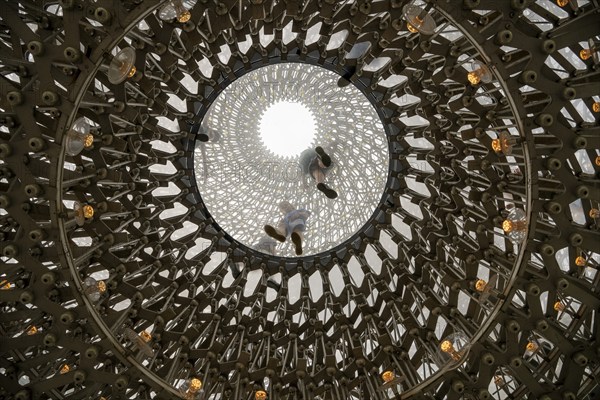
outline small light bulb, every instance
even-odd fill
[[[475,284],[475,288],[478,292],[482,292],[486,290],[487,286],[487,282],[485,280],[481,279],[478,279]]]
[[[71,156],[75,156],[81,153],[84,148],[90,148],[93,144],[94,137],[90,132],[90,126],[84,117],[80,117],[74,122],[72,126],[65,135],[64,144],[66,153]]]
[[[178,17],[178,22],[183,23],[184,23],[188,22],[191,18],[191,12],[187,10],[184,10]]]
[[[508,155],[512,154],[513,146],[517,143],[517,139],[506,132],[499,133],[498,139],[493,139],[491,145],[492,150],[497,153],[503,153],[504,155]]]
[[[139,335],[142,340],[146,343],[150,342],[152,339],[152,337],[150,333],[145,330],[143,330]]]
[[[135,66],[131,66],[127,75],[128,78],[130,78],[134,76],[137,71],[137,68]]]
[[[108,79],[111,84],[121,84],[125,79],[133,77],[137,70],[135,66],[136,56],[136,52],[134,48],[130,47],[126,47],[115,55],[109,66],[108,73]]]
[[[571,0],[557,0],[556,2],[558,6],[562,7],[566,6],[569,2]]]
[[[527,219],[525,214],[523,210],[515,208],[508,214],[507,219],[503,221],[502,226],[503,230],[508,236],[511,241],[516,244],[521,242],[525,239],[527,228]]]
[[[526,346],[526,350],[530,352],[534,352],[537,351],[538,347],[539,346],[535,343],[531,341],[529,342],[528,342]]]
[[[84,205],[82,209],[84,218],[89,219],[93,217],[94,215],[94,208],[90,205]]]
[[[31,326],[27,331],[27,335],[29,336],[36,335],[34,334],[38,333],[38,328],[35,326]]]
[[[600,156],[598,156],[595,158],[595,162],[596,166],[600,166]]]
[[[418,30],[409,23],[411,22],[407,22],[407,27],[408,31],[410,31],[412,33],[418,33]]]
[[[381,376],[384,382],[387,383],[388,383],[395,379],[395,375],[393,371],[387,370],[388,371],[384,371]]]
[[[70,366],[68,364],[64,364],[60,370],[60,374],[65,374],[69,372],[70,370]]]
[[[87,294],[90,299],[95,302],[99,300],[101,296],[105,293],[107,288],[105,282],[101,280],[98,281],[92,277],[88,277],[83,281],[84,289],[84,293]]]
[[[558,301],[554,304],[553,308],[555,311],[559,311],[560,312],[564,311],[565,307],[565,306],[562,302]]]
[[[503,377],[499,375],[495,375],[497,376],[494,376],[494,382],[497,386],[501,386],[504,385],[505,382]]]
[[[187,390],[190,393],[196,393],[201,390],[202,386],[202,381],[198,378],[191,378],[189,381],[189,386]]]
[[[476,85],[480,83],[481,79],[480,75],[479,75],[478,71],[471,71],[473,72],[469,72],[467,76],[468,81],[473,85]]]
[[[407,22],[407,29],[412,33],[416,33],[418,32],[425,35],[432,35],[437,27],[436,22],[430,14],[426,13],[424,9],[418,6],[410,5],[411,4],[404,6],[403,13],[404,18]]]
[[[579,54],[581,59],[585,61],[592,57],[592,50],[588,49],[582,49]]]
[[[586,259],[582,256],[577,256],[575,260],[575,264],[580,267],[581,267],[585,266],[586,262]]]
[[[600,102],[595,102],[592,104],[592,108],[593,112],[598,113],[600,112]]]
[[[471,63],[471,67],[472,71],[467,74],[467,79],[473,86],[477,85],[481,82],[488,83],[492,81],[493,76],[490,69],[483,63],[479,61],[475,61]]]
[[[267,394],[266,391],[262,390],[257,390],[255,393],[255,400],[264,400],[267,398]]]
[[[461,359],[460,355],[455,349],[450,340],[446,340],[441,343],[440,347],[443,352],[447,353],[451,356],[453,360],[457,361]]]
[[[590,218],[600,218],[600,210],[595,208],[591,208],[588,214]]]
[[[10,290],[12,287],[12,283],[9,282],[5,280],[1,281],[0,282],[0,290]]]

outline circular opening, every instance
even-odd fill
[[[281,101],[270,106],[263,114],[260,123],[260,137],[267,148],[277,155],[285,157],[290,157],[299,155],[302,151],[310,146],[314,139],[315,135],[315,120],[312,114],[307,107],[297,102]]]
[[[197,142],[195,154],[195,173],[200,195],[207,209],[219,226],[233,238],[246,246],[267,254],[284,257],[308,256],[330,250],[349,239],[367,223],[381,201],[389,171],[389,146],[382,122],[368,99],[355,86],[338,87],[339,74],[320,67],[297,63],[282,63],[256,69],[237,79],[217,97],[200,122],[201,129],[209,138],[208,142]]]

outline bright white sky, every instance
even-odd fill
[[[274,104],[267,109],[261,118],[260,123],[260,136],[267,148],[277,155],[287,157],[297,156],[304,150],[310,146],[313,141],[315,134],[315,121],[310,111],[303,105],[299,103],[282,101]]]

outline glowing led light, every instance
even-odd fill
[[[436,25],[435,21],[432,16],[427,13],[420,7],[412,5],[408,5],[404,7],[403,12],[404,17],[407,22],[407,28],[410,32],[415,33],[419,32],[426,35],[432,35],[436,29]]]
[[[561,7],[563,7],[567,5],[568,3],[569,5],[570,0],[556,0],[556,4]]]
[[[595,208],[591,208],[588,214],[590,218],[600,218],[600,210]]]
[[[553,305],[553,309],[556,311],[563,311],[565,310],[565,306],[562,302],[558,301]]]
[[[585,266],[586,262],[586,258],[585,258],[582,256],[577,256],[575,260],[575,264],[580,267],[581,267]]]
[[[507,219],[503,221],[502,226],[503,230],[508,236],[511,241],[516,244],[521,242],[525,239],[527,228],[527,219],[524,211],[520,209],[515,208],[508,214]]]
[[[477,85],[481,82],[488,83],[492,81],[493,76],[489,68],[484,64],[478,61],[474,61],[471,65],[472,71],[467,74],[467,78],[469,82],[473,85]]]
[[[448,336],[441,341],[440,345],[440,349],[442,353],[450,357],[452,361],[456,362],[464,359],[468,353],[470,348],[469,341],[468,337],[464,333],[460,332],[456,332]]]
[[[255,400],[265,400],[267,397],[267,393],[263,390],[257,390],[255,393]]]
[[[84,289],[84,293],[87,294],[90,299],[95,302],[99,300],[102,295],[106,292],[106,284],[103,280],[98,281],[92,277],[88,277],[83,281]]]
[[[66,364],[64,364],[60,370],[60,374],[65,374],[69,372],[70,370],[70,366]]]
[[[27,330],[26,334],[30,336],[33,335],[37,334],[39,330],[36,326],[32,326]]]
[[[125,79],[133,77],[137,70],[135,66],[136,56],[135,48],[127,47],[122,50],[114,57],[109,66],[108,73],[108,81],[113,84],[121,84]]]
[[[160,10],[158,14],[160,19],[166,21],[171,21],[175,19],[180,23],[184,23],[188,22],[191,18],[191,13],[189,10],[195,3],[195,1],[185,1],[189,6],[187,8],[182,0],[173,0],[164,5]]]
[[[76,120],[65,136],[65,150],[69,155],[74,156],[78,155],[84,148],[89,148],[93,145],[94,137],[90,132],[90,125],[86,121],[84,117],[81,117]]]
[[[384,371],[381,376],[384,382],[387,383],[388,383],[395,379],[395,375],[393,371],[391,371],[387,370],[389,371]]]
[[[501,132],[497,139],[493,139],[491,145],[492,150],[497,153],[503,153],[504,155],[508,155],[512,154],[513,147],[517,142],[516,138],[511,136],[508,132]]]

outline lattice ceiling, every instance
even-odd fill
[[[0,308],[0,397],[20,399],[391,399],[596,399],[600,355],[598,313],[600,187],[599,80],[600,5],[595,1],[379,1],[209,0],[174,2],[151,0],[0,0]],[[344,147],[345,172],[365,163],[364,145],[374,142],[386,158],[372,175],[382,180],[359,218],[337,223],[341,233],[335,243],[313,248],[302,258],[274,256],[253,249],[253,240],[223,228],[216,198],[231,194],[232,184],[205,184],[196,154],[223,146],[231,135],[218,107],[220,94],[257,70],[274,65],[291,66],[325,84],[334,74],[352,82],[343,92],[359,91],[360,105],[346,98],[319,108],[317,118],[328,119],[329,107],[374,109],[368,123],[381,127],[381,137],[364,135],[372,128],[357,129],[355,139],[338,132]],[[220,141],[198,142],[199,133],[221,128]],[[348,193],[356,187],[340,172],[333,181]],[[246,147],[260,148],[257,139]]]

